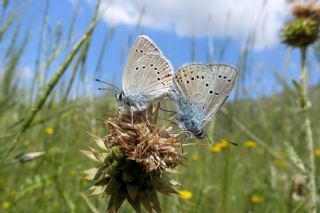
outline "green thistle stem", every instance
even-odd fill
[[[308,197],[309,207],[309,213],[316,213],[317,211],[316,205],[317,199],[317,195],[315,177],[315,167],[314,148],[314,144],[310,119],[308,115],[308,110],[310,106],[310,103],[308,99],[308,74],[306,58],[307,47],[300,48],[301,52],[301,65],[300,84],[300,88],[297,87],[299,98],[300,106],[302,110],[302,115],[304,119],[305,135],[307,144],[306,148],[308,159],[306,162],[307,164],[307,176],[308,176],[307,180],[308,187],[308,191],[309,199]]]

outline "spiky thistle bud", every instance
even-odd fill
[[[310,45],[315,42],[319,35],[320,15],[320,4],[314,1],[310,1],[306,3],[304,2],[299,2],[292,5],[291,12],[295,18],[287,22],[287,23],[282,30],[281,36],[282,42],[290,46],[295,47],[301,48],[306,47]]]
[[[176,149],[181,147],[181,143],[177,135],[172,134],[169,128],[165,125],[157,126],[154,118],[157,116],[158,111],[150,107],[148,112],[137,112],[132,115],[128,113],[110,116],[105,119],[104,123],[108,130],[108,135],[102,138],[94,136],[96,144],[101,148],[101,152],[94,149],[87,151],[81,151],[91,159],[99,163],[97,167],[83,172],[86,174],[85,179],[94,181],[94,186],[91,188],[94,195],[101,194],[109,195],[108,211],[112,212],[117,211],[125,200],[139,213],[141,209],[141,204],[150,212],[154,211],[161,212],[160,204],[157,196],[157,192],[169,195],[177,192],[172,187],[177,183],[171,180],[167,175],[177,166],[183,164],[185,157]]]

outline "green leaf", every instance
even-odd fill
[[[97,175],[98,169],[99,168],[93,168],[86,170],[81,172],[86,175],[83,179],[90,180],[94,180],[96,175]]]
[[[132,200],[129,198],[127,198],[127,199],[129,203],[134,209],[137,213],[141,213],[141,207],[139,198],[136,198],[136,200]]]
[[[115,210],[117,211],[119,209],[126,198],[127,196],[127,194],[120,190],[119,190],[115,193],[114,202]]]
[[[158,198],[156,190],[154,188],[150,188],[149,190],[150,196],[150,200],[153,205],[153,209],[157,212],[160,213],[161,211],[161,207],[159,206],[161,206]]]
[[[308,173],[307,172],[304,164],[302,160],[297,153],[294,148],[289,142],[285,141],[284,142],[284,143],[286,150],[287,153],[289,158],[293,164],[297,168],[304,174]]]
[[[118,191],[120,189],[121,185],[116,179],[117,178],[112,177],[109,182],[107,187],[105,191],[108,195],[111,195]]]
[[[147,211],[152,212],[152,207],[150,199],[150,195],[148,190],[143,190],[145,191],[140,191],[139,193],[139,197],[143,205],[147,210]]]
[[[127,187],[128,194],[131,200],[135,201],[137,195],[139,191],[139,187],[135,185],[129,184],[127,184],[126,189]]]
[[[99,161],[91,151],[81,150],[79,151],[82,153],[90,159],[94,161],[99,162]]]
[[[89,189],[91,190],[92,190],[91,196],[92,195],[98,195],[104,193],[106,186],[107,185],[102,185],[104,186],[93,186]]]

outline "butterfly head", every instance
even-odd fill
[[[117,100],[120,102],[122,102],[124,100],[124,96],[125,96],[124,92],[117,92],[115,95]]]
[[[202,130],[198,130],[195,132],[193,132],[194,136],[199,139],[203,139],[204,137],[204,132]]]

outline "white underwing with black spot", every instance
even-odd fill
[[[176,117],[180,124],[181,128],[185,129],[193,133],[196,137],[200,138],[204,137],[202,129],[220,108],[228,97],[234,86],[237,73],[237,69],[233,66],[221,64],[190,64],[179,69],[174,78],[174,97],[177,103],[178,113]]]
[[[173,83],[173,70],[169,60],[167,60],[160,50],[152,40],[146,36],[139,36],[133,45],[129,53],[125,67],[122,81],[123,93],[121,101],[124,105],[132,107],[135,110],[142,110],[147,108],[148,104],[157,99],[158,99],[167,94],[172,87]]]

